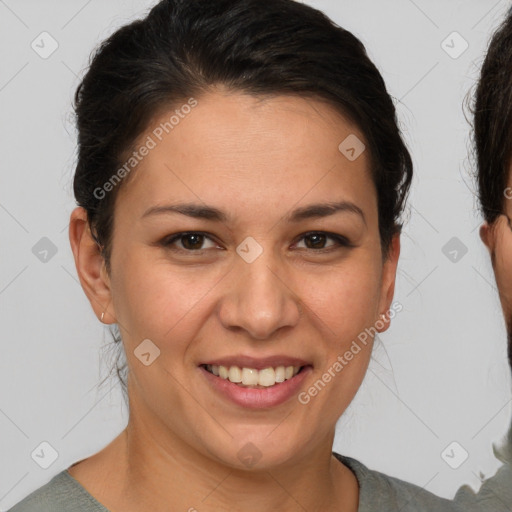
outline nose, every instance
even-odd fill
[[[249,263],[240,258],[236,260],[235,267],[229,277],[231,284],[228,292],[224,296],[219,309],[220,321],[227,330],[245,330],[253,339],[262,340],[270,338],[275,332],[286,327],[294,327],[298,322],[301,315],[300,301],[293,291],[285,269],[277,263],[277,259],[273,258],[270,250],[265,251],[254,261]]]

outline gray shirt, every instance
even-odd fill
[[[358,512],[418,512],[422,511],[441,512],[460,512],[452,502],[436,496],[417,486],[369,469],[364,465],[356,460],[333,452],[334,456],[353,471],[358,481],[360,489]],[[34,491],[7,512],[110,512],[100,503],[76,480],[68,473],[66,469],[56,475],[46,484]]]
[[[485,480],[476,494],[469,486],[464,486],[459,489],[454,499],[461,511],[480,512],[508,512],[512,511],[512,425],[507,435],[507,441],[505,445],[496,455],[504,464],[497,472],[494,476]]]

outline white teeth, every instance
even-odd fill
[[[270,367],[259,371],[259,375],[258,384],[266,387],[274,385],[276,382],[274,369]]]
[[[257,385],[258,383],[259,378],[258,376],[259,372],[257,370],[250,368],[243,368],[242,371],[242,383],[245,385]]]
[[[270,387],[277,383],[281,383],[293,377],[299,372],[301,367],[297,366],[279,366],[275,368],[270,367],[260,370],[252,368],[241,368],[237,366],[232,366],[228,367],[220,365],[206,365],[206,369],[213,374],[231,382],[246,386]]]
[[[228,368],[227,368],[223,366],[220,366],[218,367],[219,371],[219,376],[224,379],[228,379],[228,375],[229,373]]]
[[[284,382],[285,378],[285,370],[284,366],[280,366],[276,368],[275,373],[275,381],[278,382]]]
[[[235,383],[239,383],[242,382],[242,372],[239,367],[235,366],[231,366],[229,369],[228,378],[231,382]]]

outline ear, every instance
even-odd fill
[[[384,332],[389,328],[390,322],[390,316],[388,312],[390,309],[394,295],[397,269],[398,261],[400,253],[400,234],[398,233],[393,236],[390,244],[387,257],[383,266],[382,279],[381,298],[379,306],[379,316],[376,322],[378,332]],[[385,314],[385,318],[381,316]],[[384,325],[380,327],[383,323]]]
[[[484,222],[479,231],[480,237],[482,241],[488,249],[491,254],[494,250],[495,244],[495,231],[492,226],[485,222]]]
[[[111,297],[110,279],[106,271],[105,262],[99,246],[92,235],[87,217],[86,209],[77,206],[71,213],[69,225],[69,238],[79,279],[83,289],[97,317],[104,323],[113,323],[117,321],[111,305]]]

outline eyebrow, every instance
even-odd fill
[[[314,204],[304,207],[298,208],[284,217],[284,220],[291,223],[296,223],[306,219],[327,217],[340,212],[355,214],[361,217],[366,225],[366,219],[364,213],[356,204],[348,201],[340,201],[338,202],[333,202]],[[195,218],[209,220],[219,222],[229,222],[230,216],[221,210],[214,207],[191,203],[180,203],[180,204],[157,206],[151,207],[144,212],[141,218],[143,218],[154,215],[176,213]]]

